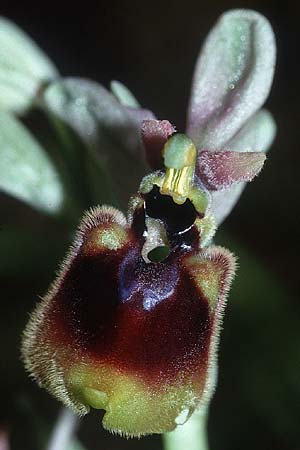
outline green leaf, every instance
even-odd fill
[[[0,114],[0,190],[21,200],[26,202],[35,208],[48,213],[57,213],[62,206],[63,194],[62,186],[56,170],[51,161],[41,146],[21,123],[11,115],[2,111]]]
[[[29,36],[13,23],[5,18],[0,17],[0,108],[17,113],[22,113],[31,106],[41,86],[45,83],[57,77],[57,70],[48,58],[39,48]]]
[[[99,84],[88,80],[77,78],[67,78],[51,84],[46,90],[44,96],[45,107],[49,112],[73,130],[80,138],[86,148],[86,163],[82,167],[82,173],[90,182],[93,202],[102,203],[109,203],[115,206],[126,207],[130,194],[137,190],[141,177],[145,174],[146,168],[143,159],[143,149],[141,141],[139,120],[132,116],[126,107],[120,104],[115,97]]]

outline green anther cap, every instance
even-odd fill
[[[197,152],[194,144],[192,140],[184,134],[174,134],[166,143],[164,149],[164,163],[167,168],[173,168],[179,170],[184,167],[191,166],[195,166]]]

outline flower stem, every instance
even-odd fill
[[[163,446],[164,450],[181,450],[185,448],[192,450],[208,450],[208,444],[206,424],[207,424],[207,411],[201,413],[194,413],[192,417],[183,425],[179,425],[175,430],[169,433],[165,433],[163,436]]]
[[[47,446],[46,450],[67,450],[75,439],[75,434],[79,423],[79,419],[74,413],[67,409],[63,408],[60,413]]]

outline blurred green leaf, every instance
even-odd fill
[[[4,278],[7,277],[18,276],[19,279],[26,278],[27,280],[36,275],[42,276],[48,269],[50,273],[57,265],[57,261],[61,256],[64,248],[70,241],[71,237],[71,233],[67,233],[58,228],[54,230],[50,227],[31,227],[28,225],[20,224],[20,226],[13,226],[6,227],[1,224],[0,233],[0,246],[1,250],[0,263],[0,276]],[[43,238],[47,233],[47,241]]]
[[[0,17],[0,108],[17,113],[23,113],[32,103],[40,88],[44,83],[56,78],[58,74],[56,69],[52,63],[28,35],[21,30],[18,26],[5,18]]]
[[[98,203],[107,203],[117,206],[122,206],[125,210],[130,194],[137,190],[140,180],[147,170],[143,158],[143,149],[140,134],[140,122],[129,113],[127,108],[120,104],[115,97],[99,84],[88,80],[77,78],[68,78],[51,84],[46,90],[44,96],[45,107],[55,118],[60,120],[77,134],[86,147],[86,163],[82,165],[82,173],[89,181],[92,194],[92,201]],[[74,154],[74,158],[79,157]]]
[[[247,416],[249,421],[256,417],[277,436],[287,436],[291,442],[299,436],[299,420],[300,410],[299,401],[294,401],[300,398],[299,368],[300,354],[300,324],[299,303],[295,295],[278,278],[270,269],[237,241],[221,231],[217,233],[217,242],[231,249],[238,257],[239,266],[237,272],[229,298],[228,308],[225,318],[223,342],[225,354],[220,369],[220,377],[227,396],[222,398],[222,402],[229,403],[233,411],[240,402],[244,415],[243,424],[248,429]],[[239,429],[242,441],[247,430]],[[232,393],[232,382],[234,386],[235,394]],[[225,428],[230,429],[228,422]]]
[[[24,126],[16,119],[11,115],[2,111],[0,114],[0,189],[8,194],[28,203],[33,207],[48,213],[56,213],[62,208],[63,194],[62,185],[55,168],[44,150]]]

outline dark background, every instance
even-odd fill
[[[28,2],[20,4],[1,2],[0,14],[8,17],[29,33],[54,62],[63,76],[74,75],[93,79],[107,86],[111,79],[119,79],[132,90],[142,105],[154,111],[158,118],[169,120],[184,131],[186,110],[194,64],[203,39],[220,14],[233,7],[253,8],[264,14],[271,22],[277,38],[278,56],[276,75],[267,106],[273,113],[279,129],[262,175],[249,186],[234,211],[218,232],[217,241],[235,252],[239,257],[240,269],[230,297],[221,341],[219,385],[211,407],[209,434],[212,450],[265,449],[300,450],[300,326],[299,281],[299,171],[300,167],[299,84],[300,77],[299,52],[299,4],[291,1],[280,2],[276,7],[273,2],[167,1],[161,3],[116,1],[73,4],[49,2],[38,6]],[[66,231],[27,207],[2,195],[0,212],[1,222],[0,234],[1,318],[1,424],[10,431],[12,450],[40,450],[54,420],[58,406],[56,401],[27,379],[19,359],[20,335],[38,295],[44,294],[68,243],[65,239]],[[160,437],[153,437],[129,441],[114,437],[102,430],[99,413],[83,419],[81,438],[89,449],[161,449]]]

